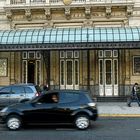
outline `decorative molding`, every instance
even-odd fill
[[[32,19],[31,13],[31,9],[25,9],[25,15],[28,21],[31,21]]]
[[[12,28],[10,29],[15,29],[15,23],[13,21],[10,26]]]
[[[133,12],[133,6],[129,5],[127,7],[127,15],[128,17],[132,16]]]
[[[47,20],[51,20],[52,16],[51,17],[51,12],[50,8],[45,8],[44,11],[45,9],[45,13]]]
[[[93,21],[89,20],[85,20],[83,23],[83,27],[93,27]]]
[[[71,18],[70,7],[66,7],[65,9],[65,13],[66,19],[70,20],[69,19]]]
[[[44,24],[44,28],[52,28],[53,26],[53,22],[49,21],[45,23]]]
[[[109,18],[111,17],[111,6],[106,6],[106,17]]]
[[[91,7],[87,6],[86,8],[85,6],[85,16],[88,20],[91,16]]]
[[[129,26],[129,22],[128,19],[125,19],[123,22],[125,27]]]
[[[72,2],[72,0],[62,0],[65,5],[70,5]]]
[[[7,9],[6,12],[6,16],[10,22],[11,20],[12,22],[12,11],[9,9]]]

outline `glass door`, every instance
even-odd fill
[[[60,60],[60,89],[79,89],[79,59],[78,59],[74,57],[78,55],[73,55],[76,53],[71,51],[71,53],[66,51],[67,52],[62,51],[61,53],[60,51],[60,57],[61,55]]]
[[[103,51],[99,53],[99,58],[100,56],[99,63],[99,92],[100,96],[117,96],[118,94],[118,58],[117,58],[118,56],[116,52],[112,51],[110,51],[110,55],[108,51],[108,55],[104,55],[107,53]]]

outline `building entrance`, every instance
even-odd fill
[[[116,50],[112,50],[114,51],[110,50],[102,51],[100,49],[99,54],[99,92],[100,96],[117,96],[118,94],[118,51]]]
[[[27,78],[27,82],[30,83],[34,83],[35,81],[35,60],[29,60],[28,63],[28,72],[27,76],[28,74]]]
[[[60,88],[63,89],[79,89],[79,52],[77,51],[61,51],[60,54]]]
[[[40,52],[31,51],[29,52],[23,52],[22,55],[22,82],[25,83],[30,83],[39,84],[37,85],[41,84],[41,56]]]

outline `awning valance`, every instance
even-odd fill
[[[22,46],[27,44],[30,46],[34,45],[33,49],[35,46],[40,45],[45,46],[41,48],[46,48],[51,45],[54,46],[58,47],[59,45],[76,44],[87,44],[94,45],[106,43],[112,43],[114,44],[119,43],[140,42],[140,27],[107,27],[109,28],[101,27],[96,28],[58,28],[38,29],[10,30],[0,30],[0,50],[6,46],[7,46],[11,45],[13,48],[13,50],[15,45],[17,49],[18,47],[16,46]],[[85,48],[86,50],[86,45]]]

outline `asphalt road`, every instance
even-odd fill
[[[100,119],[93,123],[91,127],[87,130],[82,131],[78,130],[72,126],[29,126],[19,131],[11,131],[7,130],[4,126],[0,125],[0,140],[56,140],[54,139],[59,140],[140,140],[140,118],[100,118]]]

